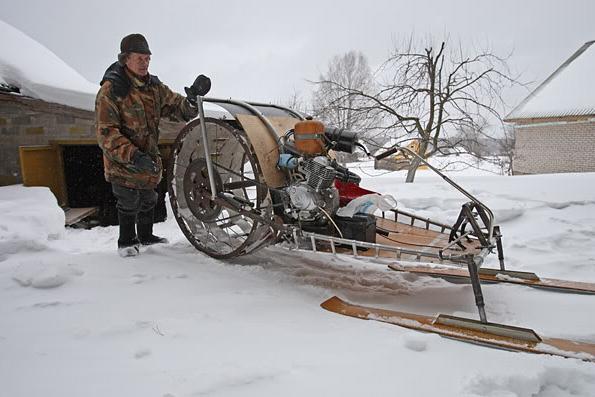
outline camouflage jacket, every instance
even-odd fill
[[[97,141],[103,152],[105,180],[131,188],[144,189],[151,189],[156,187],[162,178],[163,164],[158,147],[160,117],[168,117],[173,121],[188,120],[196,116],[197,112],[182,95],[173,92],[155,76],[150,75],[145,79],[141,79],[116,62],[108,68],[101,82],[101,87],[96,98],[95,111]],[[156,172],[137,170],[132,163],[132,157],[137,150],[149,154],[158,167]]]

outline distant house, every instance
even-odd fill
[[[589,41],[580,48],[513,110],[504,120],[514,127],[516,137],[513,164],[513,173],[518,175],[525,174],[576,172],[595,172],[595,50],[594,41]]]

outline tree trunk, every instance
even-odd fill
[[[413,183],[418,168],[422,161],[417,157],[413,157],[410,164],[406,178],[406,183]],[[428,142],[426,140],[422,140],[418,150],[418,155],[425,158],[425,154],[428,146]]]
[[[417,169],[421,162],[416,156],[415,158],[413,158],[410,164],[406,178],[406,183],[413,183],[416,173]]]

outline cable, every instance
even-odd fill
[[[356,142],[355,145],[356,146],[360,147],[368,157],[371,157],[371,154],[364,145],[358,142]]]
[[[344,238],[342,233],[341,231],[330,215],[321,207],[319,206],[316,207],[321,210],[324,213],[334,226],[339,234],[341,238]]]

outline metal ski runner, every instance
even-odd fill
[[[482,282],[489,283],[507,283],[527,286],[562,292],[581,294],[595,294],[595,284],[583,282],[543,278],[538,277],[535,273],[528,272],[512,271],[488,268],[481,268],[478,272],[479,277]],[[442,278],[448,281],[457,281],[470,282],[470,276],[467,270],[460,268],[456,268],[421,266],[406,266],[398,264],[389,264],[389,269],[396,271],[419,275]]]
[[[340,314],[362,319],[384,322],[415,330],[437,334],[445,337],[490,347],[514,351],[546,354],[579,359],[590,362],[595,362],[595,345],[571,340],[555,338],[543,338],[530,329],[509,326],[443,315],[429,316],[351,304],[335,296],[320,304],[322,308]]]

